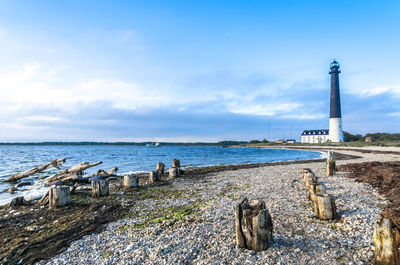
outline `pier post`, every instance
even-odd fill
[[[57,186],[49,189],[49,209],[53,209],[64,206],[70,203],[70,188],[67,186]]]
[[[93,179],[91,184],[92,190],[92,197],[95,198],[109,195],[109,180],[107,179],[95,179],[94,181]]]
[[[125,175],[123,181],[123,189],[124,191],[128,191],[132,189],[133,188],[137,188],[139,185],[139,176],[137,175]]]
[[[326,194],[316,194],[312,197],[314,198],[315,212],[317,218],[321,220],[333,220],[338,217],[337,216],[336,207],[334,199],[332,195]]]
[[[375,247],[376,257],[375,264],[380,265],[396,265],[400,264],[400,255],[399,251],[400,243],[400,232],[390,219],[388,219],[381,217],[381,220],[376,223],[374,227],[373,240]]]
[[[273,242],[273,225],[271,217],[268,210],[266,207],[265,202],[258,200],[249,201],[246,197],[242,202],[237,204],[235,208],[235,221],[236,241],[236,245],[243,248],[256,251],[262,251],[267,249]]]

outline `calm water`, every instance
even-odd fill
[[[36,197],[46,189],[39,182],[37,178],[40,174],[23,180],[35,181],[34,192],[31,191],[32,187],[27,187],[12,196],[3,191],[11,186],[1,180],[14,173],[22,171],[41,164],[49,162],[55,159],[64,157],[67,158],[66,162],[63,166],[70,166],[83,161],[93,162],[102,160],[103,164],[87,170],[86,172],[90,174],[95,172],[99,169],[107,169],[117,166],[119,169],[117,173],[137,172],[154,170],[157,162],[162,161],[168,168],[172,163],[172,159],[177,158],[181,160],[181,166],[200,166],[226,164],[249,163],[311,159],[321,158],[321,153],[308,151],[283,149],[223,148],[215,146],[163,146],[156,148],[150,148],[139,146],[0,146],[0,205],[9,201],[12,197],[31,194],[37,192]],[[41,174],[47,176],[58,171],[54,170]]]

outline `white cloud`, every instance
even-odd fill
[[[369,88],[364,88],[356,89],[352,92],[355,94],[363,96],[374,96],[385,93],[389,93],[393,94],[397,97],[400,97],[400,84],[395,84],[397,85],[380,86]]]
[[[259,104],[253,104],[250,102],[237,102],[229,104],[229,111],[233,113],[242,114],[260,115],[271,116],[275,115],[279,113],[286,113],[291,112],[301,106],[301,104],[297,103],[283,103],[271,104],[273,103],[263,105]]]

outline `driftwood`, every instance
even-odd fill
[[[90,181],[95,178],[98,179],[104,179],[113,176],[115,176],[115,172],[119,171],[118,170],[117,166],[107,171],[101,169],[97,171],[98,172],[94,174],[86,177],[81,177],[80,179],[85,182]]]
[[[44,205],[49,203],[49,191],[47,191],[42,197],[42,198],[38,200],[39,205],[40,204],[43,204]]]
[[[82,162],[69,168],[59,172],[48,180],[49,182],[54,181],[61,179],[65,180],[67,175],[68,177],[69,175],[69,179],[74,179],[74,178],[78,179],[78,177],[77,175],[81,174],[83,171],[87,169],[98,165],[102,163],[103,162],[99,161],[91,164],[88,162]]]
[[[3,181],[10,182],[14,182],[16,181],[44,171],[50,168],[55,167],[59,169],[59,167],[58,166],[62,164],[66,161],[66,158],[61,158],[42,165],[37,167],[32,168],[28,170],[15,174],[12,175],[8,178]]]
[[[157,171],[150,171],[149,174],[149,181],[150,183],[154,183],[161,180],[161,176],[159,172]]]
[[[400,243],[400,232],[396,227],[391,220],[385,218],[381,218],[381,220],[375,224],[374,229],[373,237],[373,241],[375,246],[376,258],[375,264],[396,265],[400,264],[400,255],[399,251]]]
[[[165,166],[166,165],[161,162],[160,162],[158,163],[157,164],[156,171],[160,172],[161,175],[164,174]]]
[[[59,207],[64,206],[70,203],[70,188],[67,186],[57,186],[49,189],[48,197],[49,203],[49,207],[50,209],[54,209]]]
[[[235,210],[235,220],[236,240],[236,244],[240,247],[256,251],[262,251],[267,249],[273,241],[273,227],[272,220],[269,213],[268,209],[266,209],[265,202],[257,200],[254,200],[249,202],[246,197],[241,203],[236,205]]]
[[[314,199],[315,213],[317,218],[321,220],[333,220],[337,218],[337,215],[335,202],[333,196],[328,194],[315,194]]]
[[[137,188],[139,185],[139,175],[125,175],[123,179],[123,189],[124,191],[128,191],[132,189],[133,188]]]
[[[109,180],[105,179],[96,179],[94,180],[93,180],[91,185],[92,189],[92,197],[95,198],[109,195]]]

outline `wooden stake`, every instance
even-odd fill
[[[48,197],[49,203],[49,207],[50,209],[54,209],[59,207],[64,206],[70,203],[70,188],[67,186],[57,186],[49,189],[49,193]]]
[[[91,184],[92,190],[92,197],[95,198],[109,195],[109,180],[105,179],[94,179]]]
[[[123,187],[124,191],[128,191],[132,189],[133,188],[137,188],[139,185],[139,176],[137,175],[125,175],[123,181]]]
[[[400,233],[391,220],[381,217],[381,220],[376,223],[374,227],[373,240],[375,246],[376,258],[375,264],[396,265],[400,264],[400,255],[399,251],[400,243]]]
[[[310,185],[313,184],[317,184],[318,182],[318,177],[316,177],[314,173],[310,172],[306,173],[305,174],[305,184],[306,190],[309,190]]]
[[[180,160],[174,159],[173,158],[173,162],[172,167],[175,167],[180,168]]]
[[[305,177],[305,174],[308,173],[312,173],[312,170],[309,168],[303,168],[302,171],[302,177],[304,181]]]
[[[165,165],[161,162],[157,163],[156,171],[160,172],[160,175],[164,174]]]
[[[336,162],[333,160],[329,161],[327,161],[326,177],[327,176],[333,176],[336,172]]]
[[[334,199],[332,195],[326,194],[315,194],[314,198],[315,212],[317,218],[323,220],[333,220],[338,217],[337,216],[336,207]]]
[[[315,193],[316,194],[326,194],[326,186],[324,184],[318,183],[317,184],[313,184],[309,185],[309,189],[308,198],[309,200],[313,201]]]
[[[171,167],[173,168],[169,168],[169,179],[174,179],[178,177],[180,177],[180,169],[175,167]]]
[[[150,171],[149,174],[149,181],[150,183],[154,183],[161,180],[161,176],[159,172],[157,171]]]
[[[235,210],[235,220],[236,240],[236,244],[240,247],[256,251],[262,251],[267,249],[273,241],[273,227],[272,220],[270,216],[269,211],[266,209],[265,202],[257,200],[254,200],[249,202],[246,197],[241,203],[236,205]]]

